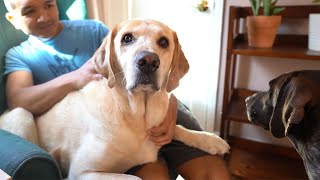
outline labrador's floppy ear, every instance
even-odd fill
[[[290,72],[289,74],[285,74],[280,76],[277,78],[270,81],[270,87],[273,91],[272,99],[272,103],[274,106],[273,112],[270,120],[269,127],[270,130],[273,136],[280,138],[285,136],[285,130],[284,126],[282,122],[282,110],[285,102],[287,90],[286,85],[291,79],[292,78],[292,74]]]
[[[284,108],[283,121],[285,129],[285,135],[287,136],[290,129],[293,124],[299,124],[303,118],[304,117],[304,113],[305,107],[312,99],[312,87],[309,81],[301,77],[296,77],[291,80],[290,84],[290,88],[287,97],[286,102]]]
[[[112,29],[112,30],[108,35],[103,41],[101,45],[95,53],[93,57],[93,60],[95,64],[96,71],[108,79],[108,85],[110,88],[114,87],[115,83],[115,79],[114,72],[117,61],[114,48],[114,39],[117,33],[117,27],[116,27]]]
[[[270,128],[272,133],[275,137],[282,137],[287,136],[290,129],[293,124],[298,124],[303,119],[304,113],[304,108],[307,103],[311,101],[312,97],[312,90],[309,82],[304,79],[305,78],[299,77],[291,77],[284,83],[287,85],[283,85],[278,96],[275,108],[271,118],[270,124]]]
[[[187,59],[186,59],[182,50],[177,36],[175,32],[173,32],[174,40],[175,45],[173,58],[171,66],[171,68],[168,80],[167,86],[166,88],[167,92],[171,92],[173,90],[177,87],[178,87],[180,79],[187,73],[189,69],[189,65]]]

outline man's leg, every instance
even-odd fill
[[[158,161],[151,163],[150,163],[137,167],[137,169],[133,170],[132,176],[133,175],[137,176],[144,180],[166,180],[170,179],[168,169],[165,161],[163,160],[165,159],[159,159]]]
[[[230,175],[225,163],[225,162],[221,157],[217,156],[210,155],[207,155],[199,157],[190,160],[180,165],[176,168],[178,173],[185,179],[192,180],[228,180],[230,179]]]

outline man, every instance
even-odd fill
[[[5,73],[6,81],[7,102],[10,109],[21,107],[33,113],[35,116],[40,115],[49,109],[56,103],[72,91],[80,89],[92,80],[96,80],[103,77],[95,71],[93,63],[90,59],[94,52],[100,45],[104,37],[108,34],[108,30],[102,23],[90,20],[72,21],[59,21],[57,5],[55,0],[4,0],[8,11],[6,17],[17,29],[21,29],[25,34],[29,35],[28,40],[15,47],[11,48],[6,55]],[[159,153],[159,161],[132,168],[128,173],[141,177],[143,179],[169,179],[169,172],[167,167],[173,168],[186,179],[229,179],[228,172],[223,160],[218,156],[213,156],[175,141],[171,142],[173,133],[172,128],[176,123],[175,114],[176,110],[174,105],[171,104],[167,116],[162,124],[149,130],[151,140],[155,142],[158,146],[163,146]],[[201,130],[192,115],[180,104],[178,108],[178,123],[192,129]]]

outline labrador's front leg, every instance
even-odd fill
[[[230,147],[227,142],[220,137],[212,133],[203,131],[198,131],[187,129],[180,125],[176,125],[174,137],[177,140],[181,141],[186,144],[193,147],[200,149],[209,153],[213,155],[217,154],[221,155],[227,153],[229,153]]]

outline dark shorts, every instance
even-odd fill
[[[195,148],[188,146],[179,141],[173,140],[172,141],[172,142],[166,145],[161,148],[158,155],[160,159],[164,159],[167,163],[169,169],[170,177],[174,178],[174,177],[178,176],[175,170],[177,169],[175,168],[189,160],[202,156],[207,155],[209,154],[205,152]],[[181,125],[189,129],[200,131],[203,131],[195,118],[186,106],[179,102],[178,105],[178,109],[177,124]],[[127,171],[126,174],[133,174],[140,169],[143,165],[139,165],[132,168]]]

